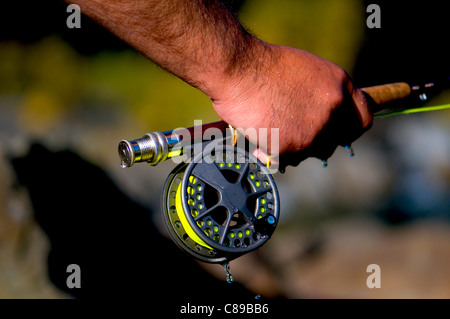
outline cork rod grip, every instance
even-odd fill
[[[398,83],[393,83],[363,88],[361,90],[368,95],[368,99],[371,105],[372,112],[374,113],[382,109],[383,109],[383,104],[390,102],[401,100],[407,98],[411,93],[411,88],[409,84],[405,82],[396,82]]]

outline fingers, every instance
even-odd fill
[[[352,92],[352,97],[354,104],[354,105],[357,110],[362,128],[364,132],[371,128],[373,121],[373,115],[370,109],[369,102],[366,97],[366,96],[363,91],[357,88],[355,88]]]
[[[267,165],[268,162],[270,165],[270,159],[268,155],[261,149],[259,148],[257,148],[252,151],[252,155],[256,157],[256,158],[262,162],[262,164]]]
[[[267,155],[267,153],[260,148],[257,148],[251,152],[253,156],[254,156],[265,166],[266,166],[271,174],[275,173],[279,170],[280,166],[279,157],[277,156],[271,156]]]
[[[315,157],[326,161],[334,152],[338,146],[349,146],[371,127],[373,118],[369,108],[368,103],[362,91],[352,87],[351,82],[347,88],[345,102],[333,111],[328,122],[316,137],[311,145],[304,149],[297,152],[291,152],[282,154],[279,160],[280,169],[284,169],[287,165],[296,166],[302,161],[310,157]]]

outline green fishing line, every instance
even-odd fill
[[[374,115],[374,118],[382,118],[387,117],[404,114],[408,114],[425,112],[432,111],[447,109],[450,109],[450,104],[443,104],[445,105],[434,106],[424,107],[412,108],[399,111],[394,111],[381,114],[378,114]]]

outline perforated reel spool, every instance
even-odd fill
[[[194,157],[190,164],[181,164],[175,168],[167,178],[163,198],[163,206],[166,224],[173,239],[180,248],[194,257],[202,261],[212,263],[225,263],[260,247],[270,238],[276,227],[279,217],[279,198],[277,188],[272,176],[264,165],[253,156],[244,150],[230,146],[224,146],[218,150],[206,150]]]

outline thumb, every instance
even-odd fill
[[[271,174],[277,173],[279,166],[278,156],[269,156],[263,149],[259,148],[256,148],[250,153],[254,156],[268,169]]]

